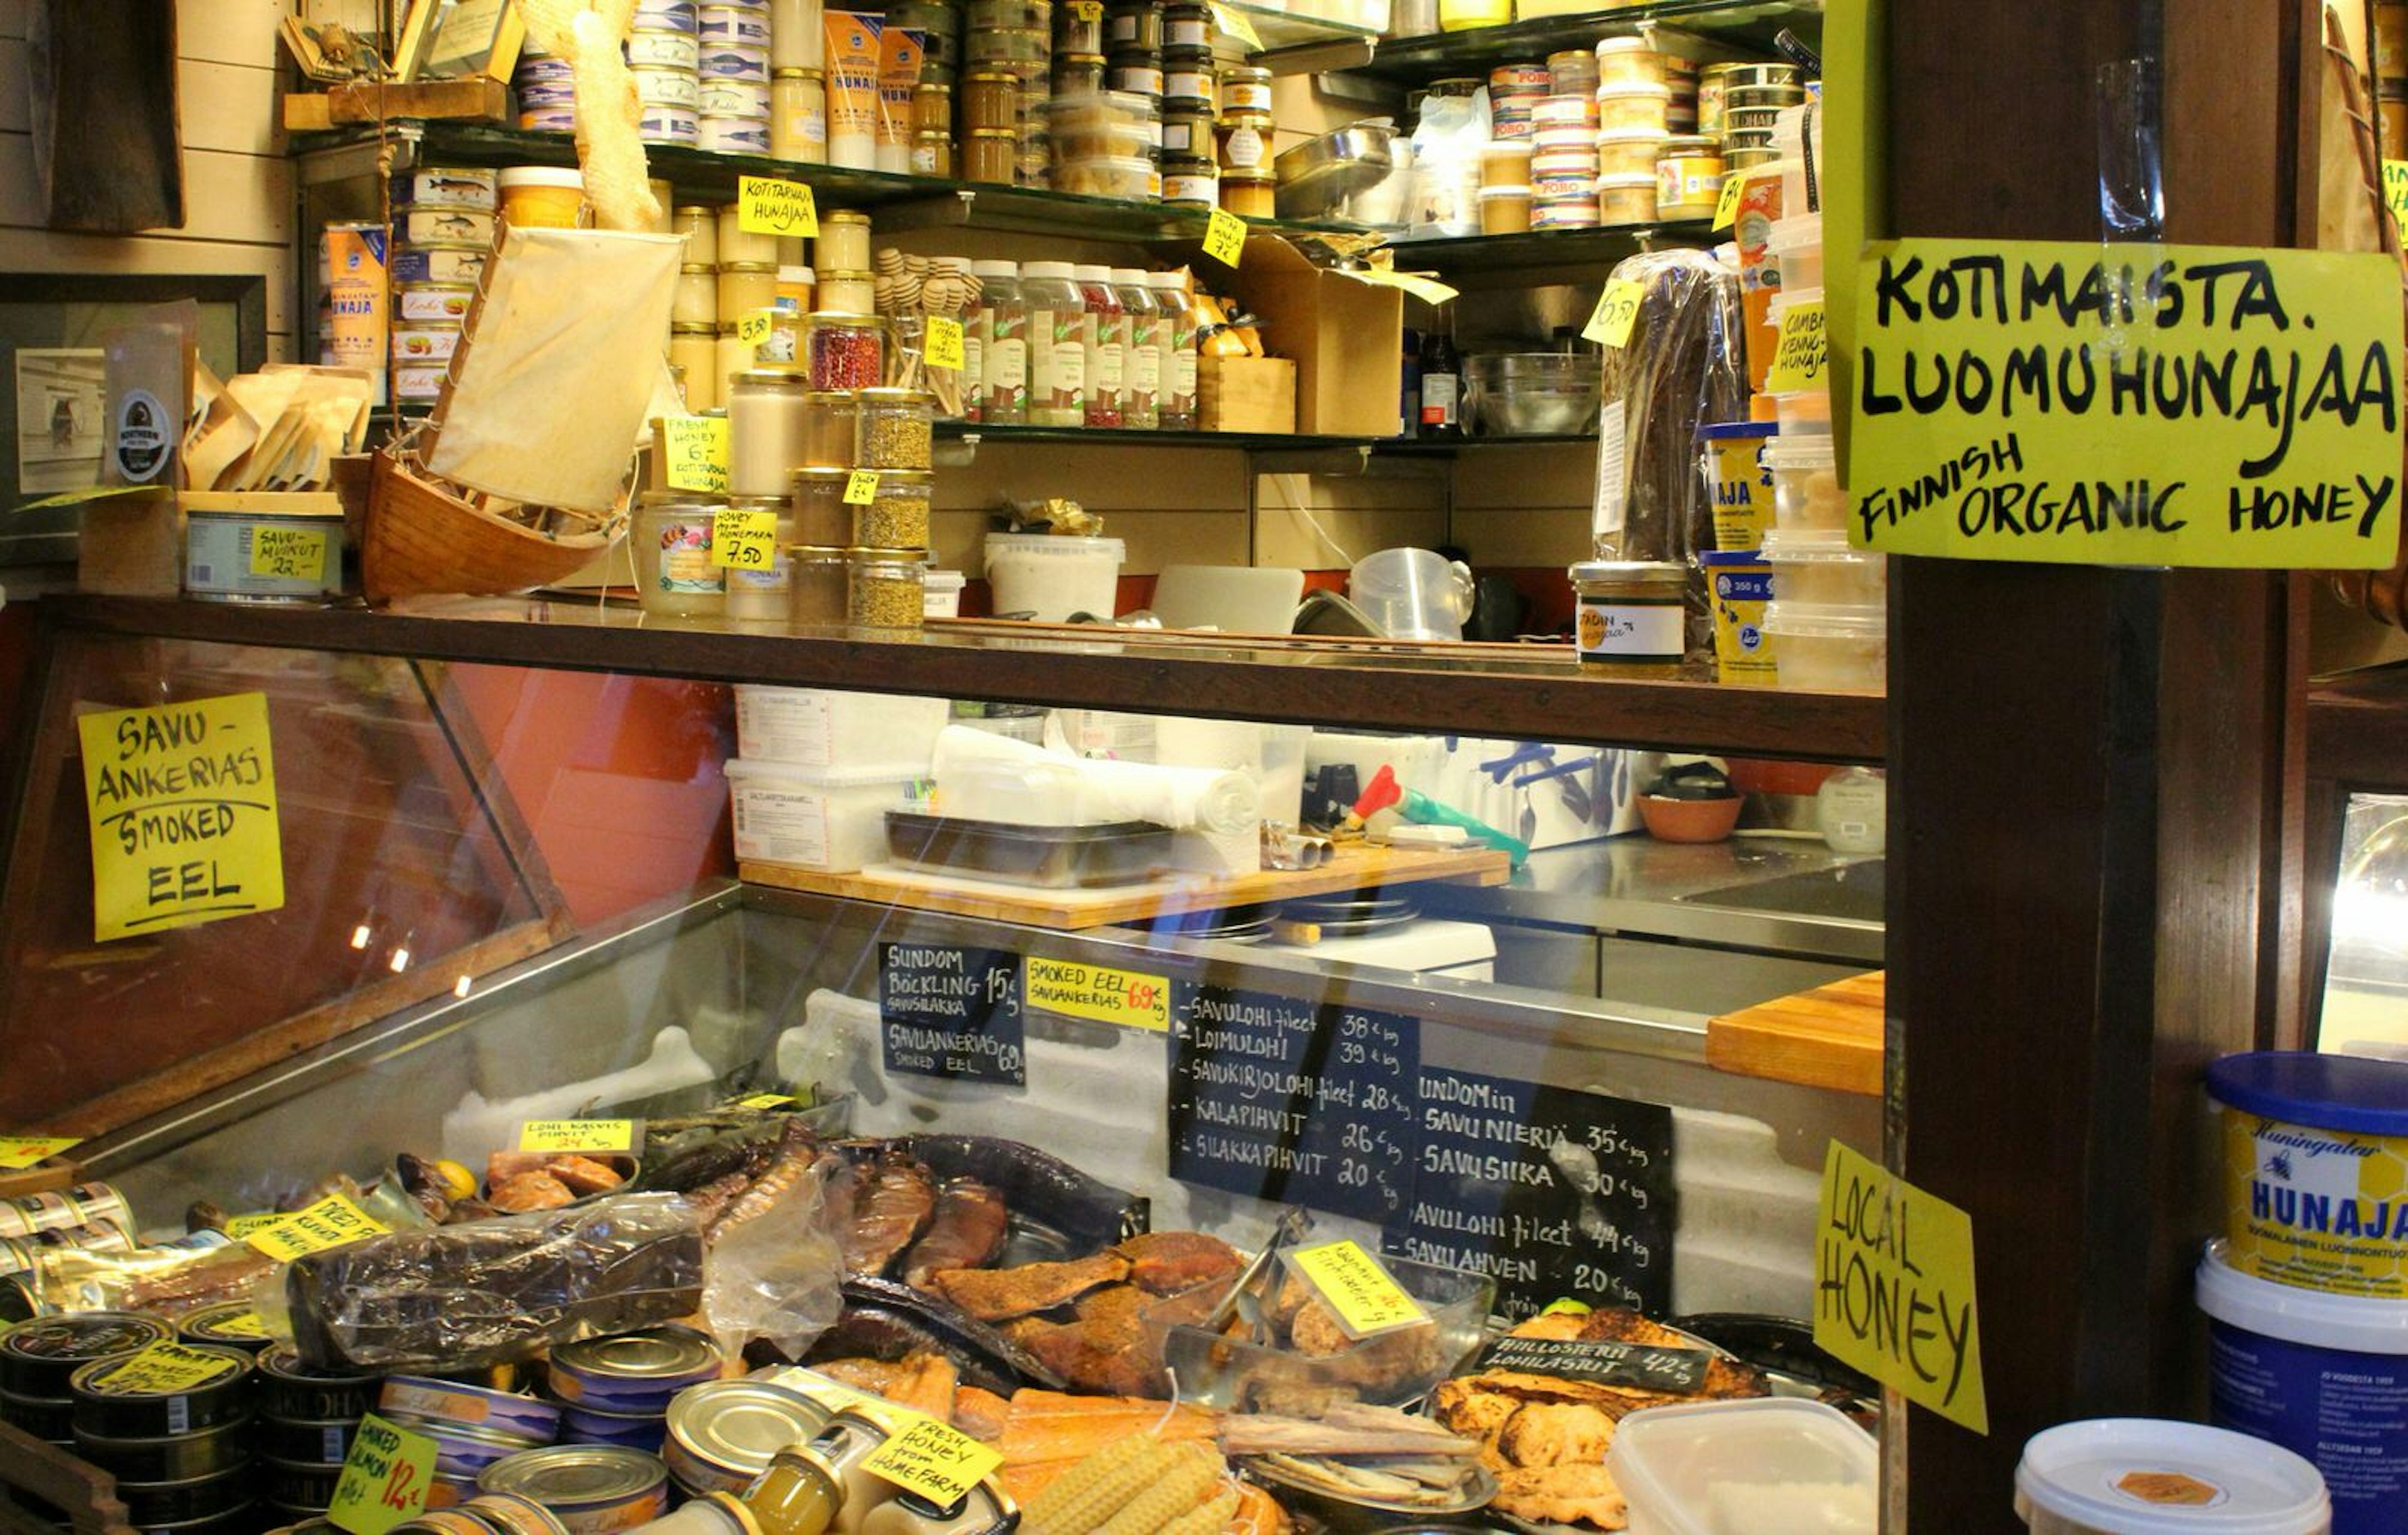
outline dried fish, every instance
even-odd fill
[[[910,1247],[904,1263],[904,1281],[916,1288],[925,1288],[932,1275],[941,1270],[983,1268],[1000,1255],[1008,1236],[1010,1216],[1000,1193],[977,1179],[965,1177],[949,1180],[939,1191],[928,1231]]]
[[[881,1276],[929,1224],[936,1203],[934,1178],[927,1167],[900,1150],[890,1150],[866,1180],[865,1191],[844,1242],[845,1270],[849,1274]]]

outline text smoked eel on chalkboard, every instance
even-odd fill
[[[1025,1056],[1019,955],[1011,951],[890,942],[880,944],[880,1014],[884,1063],[887,1070],[923,1076],[1025,1085]]]

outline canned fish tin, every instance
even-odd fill
[[[558,1431],[561,1417],[557,1407],[534,1398],[454,1382],[396,1374],[386,1379],[379,1398],[380,1411],[392,1410],[441,1423],[485,1429],[515,1440],[521,1447],[549,1442]]]
[[[0,1201],[0,1236],[24,1236],[36,1231],[110,1223],[130,1231],[135,1225],[123,1195],[111,1184],[93,1182],[60,1191],[50,1191]]]
[[[495,205],[494,173],[491,168],[445,167],[423,167],[410,175],[403,186],[405,205],[415,208],[455,207],[491,211]]]
[[[560,1438],[563,1442],[617,1444],[658,1454],[666,1437],[666,1418],[660,1413],[620,1413],[571,1408],[563,1412]]]
[[[237,1419],[200,1432],[158,1438],[117,1439],[79,1432],[75,1436],[79,1455],[124,1481],[148,1484],[192,1481],[219,1475],[248,1463],[247,1419]]]
[[[0,1389],[0,1420],[21,1428],[36,1438],[53,1442],[72,1442],[72,1399],[34,1399]]]
[[[683,1488],[695,1495],[717,1491],[740,1493],[767,1468],[772,1456],[816,1435],[830,1419],[830,1409],[796,1391],[760,1380],[738,1379],[709,1383],[680,1393],[670,1405],[663,1454]]]
[[[566,1402],[592,1410],[615,1413],[666,1413],[674,1397],[686,1388],[717,1378],[722,1369],[722,1354],[716,1343],[704,1334],[681,1327],[659,1327],[565,1345],[552,1352],[550,1390]]]
[[[513,73],[512,86],[522,89],[532,83],[547,83],[571,80],[574,77],[574,66],[568,59],[523,52]]]
[[[2249,1277],[2330,1294],[2408,1300],[2408,1063],[2301,1052],[2258,1052],[2225,1056],[2207,1068],[2207,1093],[2223,1108],[2227,1263]]]
[[[186,595],[211,600],[267,602],[315,602],[342,587],[345,536],[342,515],[193,509],[187,511],[183,584]]]
[[[474,286],[430,284],[405,284],[398,287],[395,304],[396,320],[404,323],[464,323],[476,292]]]
[[[415,1518],[392,1527],[391,1535],[493,1535],[493,1528],[485,1521],[452,1505],[466,1502],[450,1484],[438,1479],[431,1486],[428,1509]],[[448,1501],[438,1505],[434,1499],[433,1489],[445,1489]]]
[[[697,12],[698,33],[705,47],[726,44],[767,49],[770,42],[770,22],[767,15],[729,7],[704,6]]]
[[[564,79],[557,80],[523,81],[517,88],[518,101],[522,111],[544,109],[570,110],[574,108],[578,96],[574,79]]]
[[[638,29],[630,33],[625,45],[626,60],[631,68],[667,68],[693,71],[697,70],[700,50],[696,36],[691,32]]]
[[[551,108],[522,111],[518,118],[519,128],[528,131],[558,133],[572,133],[576,126],[574,109],[564,108]]]
[[[242,1351],[220,1346],[161,1342],[130,1356],[97,1361],[79,1368],[69,1380],[77,1432],[109,1438],[151,1438],[190,1433],[248,1417],[252,1358]]]
[[[359,1419],[322,1420],[290,1420],[264,1414],[255,1420],[254,1440],[261,1454],[269,1458],[298,1463],[340,1464],[348,1456],[350,1446],[359,1428]]]
[[[769,82],[769,50],[765,47],[751,47],[724,44],[715,44],[701,50],[696,65],[697,72],[705,82],[714,79]]]
[[[756,119],[766,122],[771,116],[769,86],[764,83],[737,79],[713,79],[697,84],[697,110],[705,117]]]
[[[455,1510],[478,1495],[476,1478],[437,1473],[430,1479],[426,1506],[429,1511]],[[489,1535],[473,1515],[458,1514],[459,1526],[446,1525],[442,1528],[463,1528],[474,1531],[474,1535]]]
[[[103,1224],[44,1230],[15,1237],[0,1237],[0,1273],[21,1273],[32,1270],[43,1255],[52,1251],[70,1250],[91,1253],[123,1253],[133,1251],[135,1240],[118,1226]]]
[[[408,209],[404,215],[403,237],[412,244],[441,243],[490,245],[494,216],[489,212],[465,208],[437,208]]]
[[[644,104],[695,108],[700,105],[700,90],[697,77],[690,70],[656,69],[631,70],[639,102]]]
[[[179,1482],[145,1484],[119,1481],[116,1489],[126,1508],[130,1524],[149,1531],[172,1530],[179,1535],[187,1526],[223,1519],[249,1506],[252,1481],[246,1467],[209,1477]]]
[[[260,1317],[248,1301],[236,1300],[216,1304],[186,1314],[179,1325],[179,1337],[187,1343],[216,1344],[238,1349],[255,1355],[265,1351],[273,1341]]]
[[[270,1458],[265,1463],[265,1477],[268,1498],[277,1503],[291,1507],[324,1510],[331,1504],[343,1471],[341,1463],[289,1462]]]
[[[992,1476],[973,1485],[970,1491],[953,1505],[941,1505],[912,1492],[900,1492],[893,1501],[905,1528],[951,1535],[1010,1535],[1018,1526],[1020,1515],[1018,1505]]]
[[[700,118],[694,109],[648,103],[641,109],[638,125],[639,136],[647,141],[676,146],[694,147],[700,142]]]
[[[380,1377],[324,1374],[303,1368],[294,1348],[282,1345],[267,1352],[259,1360],[261,1407],[267,1414],[291,1421],[356,1420],[374,1408],[380,1384]]]
[[[0,1333],[0,1390],[19,1397],[56,1401],[70,1399],[73,1374],[92,1362],[122,1357],[173,1338],[173,1330],[166,1322],[145,1313],[120,1312],[88,1312],[26,1321]]]
[[[392,335],[392,357],[395,366],[448,361],[456,351],[461,334],[459,324],[422,323],[410,326],[394,326]]]
[[[515,1494],[543,1506],[573,1535],[606,1535],[642,1525],[667,1511],[667,1470],[660,1457],[616,1445],[567,1445],[523,1451],[484,1470],[478,1478],[479,1492]]]
[[[710,152],[766,155],[769,150],[769,128],[767,121],[738,118],[704,117],[699,122],[698,146]]]
[[[465,1510],[482,1519],[501,1535],[567,1535],[566,1527],[541,1505],[524,1498],[510,1494],[487,1493],[470,1499],[464,1506]]]
[[[390,271],[395,283],[403,285],[426,284],[474,285],[481,279],[490,252],[484,246],[427,247],[423,245],[394,251]]]
[[[433,402],[438,398],[448,369],[445,364],[396,366],[389,374],[392,395],[398,402]]]
[[[694,0],[639,0],[633,24],[637,30],[696,33],[699,26],[698,8]]]

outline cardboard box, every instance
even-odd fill
[[[1291,434],[1297,431],[1298,364],[1284,358],[1203,358],[1198,360],[1198,405],[1201,428],[1208,431],[1265,434]]]
[[[1297,364],[1295,431],[1312,435],[1388,438],[1400,434],[1402,295],[1398,289],[1314,266],[1296,247],[1274,236],[1255,235],[1247,239],[1235,280],[1241,306],[1258,318],[1265,350]]]

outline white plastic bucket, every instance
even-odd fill
[[[2286,1450],[2229,1430],[2179,1422],[2128,1418],[2069,1423],[2043,1431],[2028,1442],[2015,1475],[2015,1508],[2033,1535],[2325,1535],[2333,1528],[2326,1488],[2315,1466]]]
[[[1121,539],[989,533],[984,539],[985,572],[992,588],[993,610],[998,614],[1028,613],[1040,623],[1062,623],[1082,612],[1110,619],[1116,612],[1118,578],[1126,549]]]

